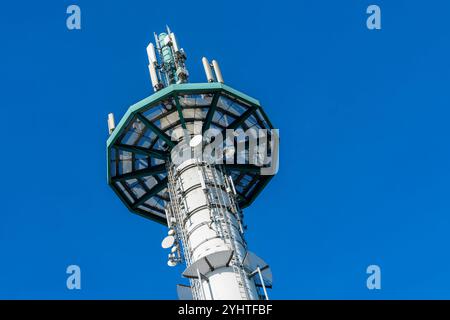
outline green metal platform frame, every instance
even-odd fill
[[[179,101],[179,95],[213,94],[212,101],[203,124],[202,132],[205,132],[211,124],[218,101],[222,93],[246,103],[250,107],[226,128],[229,129],[236,129],[258,110],[270,129],[274,128],[261,106],[259,101],[222,83],[214,82],[212,83],[196,83],[174,84],[162,89],[133,105],[129,108],[107,140],[107,182],[130,211],[165,225],[167,221],[159,215],[150,213],[137,208],[148,199],[165,189],[167,185],[167,178],[160,180],[156,186],[150,190],[135,203],[131,204],[121,190],[115,186],[115,181],[164,173],[166,172],[165,164],[158,165],[132,172],[113,176],[111,172],[111,152],[113,148],[134,153],[138,153],[168,161],[171,148],[175,145],[168,135],[140,113],[170,97],[174,99],[182,127],[186,129],[186,124]],[[159,151],[121,144],[119,139],[123,136],[131,122],[137,118],[148,128],[170,147],[164,151]],[[239,196],[238,201],[242,209],[249,206],[266,186],[273,176],[260,176],[258,181],[256,177],[261,167],[247,164],[238,164],[230,165],[224,164],[227,171],[238,171],[243,173],[251,173],[255,175],[257,186],[248,197]]]

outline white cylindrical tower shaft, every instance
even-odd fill
[[[254,280],[249,278],[242,265],[243,260],[247,251],[240,224],[240,213],[236,209],[233,197],[226,189],[230,190],[226,177],[222,171],[218,168],[196,159],[189,159],[174,168],[173,182],[170,178],[168,182],[176,185],[169,189],[176,190],[177,194],[171,194],[171,198],[177,196],[180,208],[172,208],[179,212],[177,224],[182,235],[185,258],[188,265],[183,275],[193,280],[197,285],[192,288],[195,299],[232,300],[258,299],[258,292]]]

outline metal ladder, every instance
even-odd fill
[[[205,186],[204,193],[207,198],[208,204],[209,202],[209,207],[210,217],[214,224],[216,228],[215,230],[218,234],[221,239],[225,239],[225,232],[223,228],[223,224],[221,220],[220,209],[213,205],[212,193],[208,192],[207,186],[212,184],[210,183],[209,182],[210,178],[208,176],[207,172],[205,172],[205,169],[203,165],[199,164],[199,162],[196,162],[196,164],[197,168]]]
[[[217,171],[221,174],[224,179],[226,190],[229,197],[231,207],[235,217],[239,225],[239,229],[243,243],[244,248],[247,252],[247,244],[244,237],[243,222],[242,220],[243,216],[241,211],[236,200],[236,195],[232,191],[234,187],[231,186],[231,183],[223,170],[223,167],[217,167]],[[243,260],[244,258],[241,254],[236,261],[239,275],[243,282],[246,289],[246,298],[250,299],[249,295],[250,289],[250,281],[252,281],[248,276],[246,272],[243,267]],[[227,214],[229,224],[231,225],[231,220]]]
[[[249,290],[246,277],[242,268],[241,269],[242,257],[240,257],[236,248],[236,244],[231,229],[231,223],[229,215],[227,214],[228,208],[232,204],[231,202],[228,206],[222,192],[223,191],[219,184],[220,180],[217,175],[215,170],[219,170],[206,163],[202,165],[200,165],[203,177],[205,178],[205,184],[211,185],[217,193],[217,201],[212,202],[213,196],[211,193],[210,189],[206,188],[205,192],[209,201],[211,210],[216,213],[220,222],[223,234],[223,240],[228,243],[233,251],[233,256],[231,262],[232,267],[236,277],[239,287],[241,297],[245,300],[249,300],[249,296],[248,294]],[[219,201],[219,207],[212,205]],[[222,177],[226,178],[221,170]],[[230,197],[230,202],[234,201]]]

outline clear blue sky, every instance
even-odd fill
[[[154,31],[161,32],[167,23],[176,32],[181,46],[187,51],[191,81],[204,81],[200,57],[218,58],[227,84],[260,100],[281,135],[281,170],[250,209],[245,210],[250,248],[272,265],[275,287],[270,293],[271,298],[360,298],[450,298],[450,196],[450,125],[450,30],[448,19],[449,1],[330,1],[140,1],[79,1],[7,1],[0,8],[0,114],[1,120],[0,249],[0,298],[100,298],[175,299],[181,270],[166,267],[166,253],[159,245],[167,229],[129,212],[106,184],[105,142],[107,138],[106,116],[113,111],[119,119],[130,105],[151,94],[145,48]],[[82,291],[66,290],[66,266],[77,263],[82,269]],[[382,291],[366,290],[366,266],[377,263],[382,269]],[[82,10],[82,31],[66,30],[66,7],[75,2]],[[382,9],[382,31],[369,31],[366,27],[366,7],[375,3]]]

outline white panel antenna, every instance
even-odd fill
[[[224,81],[218,62],[216,60],[212,60],[212,63],[213,67],[216,77],[217,81],[220,83],[224,83]]]
[[[205,57],[203,57],[202,60],[203,65],[206,76],[208,82],[215,82],[212,71],[211,67],[207,58]]]
[[[113,113],[109,113],[108,116],[108,128],[109,134],[112,134],[113,130],[114,132],[115,126],[115,122],[114,115]]]

